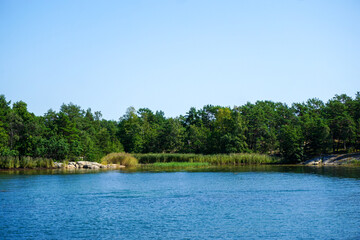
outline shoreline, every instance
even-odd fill
[[[324,167],[360,167],[360,153],[349,153],[347,154],[331,154],[315,157],[300,163],[290,163],[282,162],[277,160],[272,162],[271,161],[267,162],[239,162],[231,161],[227,162],[217,161],[215,162],[211,160],[206,161],[206,156],[193,154],[190,158],[179,159],[173,158],[167,158],[168,154],[144,154],[141,156],[151,157],[155,155],[164,157],[161,159],[150,159],[154,161],[139,161],[140,163],[131,168],[151,168],[155,169],[174,168],[178,169],[195,168],[205,168],[228,167],[255,166],[301,166]],[[26,170],[30,169],[47,170],[55,169],[74,170],[91,170],[120,169],[129,168],[129,166],[114,163],[112,164],[104,164],[96,162],[86,161],[74,161],[70,162],[64,161],[66,162],[52,162],[51,166],[29,167],[0,168],[0,171],[13,170]],[[193,158],[193,156],[197,157],[201,157],[200,161]],[[269,154],[265,156],[272,158]],[[136,155],[140,154],[133,154]]]
[[[252,167],[250,166],[256,167],[260,166],[289,167],[298,167],[321,168],[359,168],[360,165],[354,164],[313,164],[315,165],[301,163],[299,164],[283,164],[275,163],[277,164],[268,163],[266,164],[248,164],[226,165],[218,165],[196,166],[157,166],[153,164],[140,164],[134,167],[126,167],[122,165],[115,166],[111,167],[97,168],[72,168],[62,167],[60,168],[56,167],[46,168],[42,167],[36,168],[13,168],[9,169],[1,168],[0,172],[17,171],[21,171],[44,170],[52,170],[67,171],[71,172],[74,171],[91,172],[113,170],[119,170],[140,169],[161,170],[172,169],[182,171],[180,170],[197,169],[212,169],[231,168]]]
[[[102,164],[97,162],[83,161],[79,161],[75,162],[70,162],[67,164],[61,163],[63,162],[54,162],[53,164],[53,168],[57,169],[61,168],[68,169],[90,169],[94,170],[101,169],[110,169],[125,168],[125,166],[124,165],[116,164]]]
[[[345,154],[329,154],[313,158],[301,163],[302,164],[306,166],[350,166],[348,165],[356,166],[360,167],[360,153],[347,153]]]

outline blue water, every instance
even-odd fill
[[[224,170],[208,172],[131,172],[111,171],[80,174],[57,172],[0,172],[0,239],[360,239],[360,171],[355,169],[350,171],[302,168],[248,168]]]

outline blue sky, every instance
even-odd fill
[[[184,114],[193,106],[199,108],[209,104],[227,106],[240,105],[258,100],[270,100],[288,103],[301,102],[314,97],[326,101],[335,95],[345,93],[353,97],[360,87],[360,1],[304,0],[264,1],[212,0],[116,1],[55,1],[26,1],[0,0],[0,93],[13,102],[22,100],[28,103],[28,110],[42,116],[49,109],[59,110],[60,104],[73,102],[85,109],[90,108],[94,111],[101,111],[104,118],[118,120],[129,106],[149,108],[154,111],[163,110],[168,117]]]

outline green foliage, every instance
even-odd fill
[[[310,117],[306,115],[303,120],[303,130],[305,141],[304,151],[307,157],[309,158],[313,156],[318,156],[318,155],[327,153],[329,150],[331,142],[330,129],[327,125],[324,119],[317,117]]]
[[[142,152],[144,139],[142,138],[141,133],[141,125],[140,120],[136,112],[135,108],[131,107],[129,108],[128,108],[126,113],[121,119],[120,117],[119,131],[119,135],[120,137],[121,135],[122,143],[126,152]]]
[[[166,152],[171,152],[169,153],[177,152],[183,149],[184,145],[185,133],[185,129],[178,118],[170,118],[165,122],[164,126],[160,132],[159,145],[158,147],[163,151]]]
[[[360,119],[356,119],[356,114],[352,111],[352,107],[355,103],[351,98],[343,94],[344,95],[336,95],[333,99],[329,100],[325,108],[325,111],[328,124],[330,128],[333,141],[333,151],[338,151],[342,148],[343,150],[347,150],[351,145],[354,145],[354,141],[356,138],[356,122]],[[353,114],[353,116],[350,115]]]
[[[4,129],[3,124],[4,123],[0,122],[0,151],[1,151],[6,148],[7,148],[9,140],[9,137],[6,130]]]
[[[289,163],[295,163],[300,162],[303,158],[303,138],[301,130],[299,126],[284,125],[280,130],[279,138],[280,144],[280,152],[285,161]]]
[[[46,145],[49,158],[50,157],[59,160],[63,160],[67,158],[69,154],[69,151],[70,147],[68,142],[63,138],[59,138],[54,136],[47,141]]]
[[[184,145],[184,151],[188,153],[206,153],[210,151],[208,150],[210,146],[208,142],[210,141],[210,133],[211,133],[209,129],[203,126],[190,125],[186,131],[185,133],[186,138],[185,139],[187,140]]]
[[[243,121],[240,115],[237,111],[233,111],[229,108],[219,108],[215,115],[215,120],[213,124],[214,128],[211,135],[212,137],[211,141],[212,143],[212,153],[235,153],[242,152],[246,151],[247,145],[245,141],[245,137],[244,133],[245,129]]]
[[[318,155],[334,152],[353,152],[360,151],[360,92],[353,98],[343,94],[337,95],[325,103],[316,98],[310,99],[304,103],[296,103],[291,106],[282,103],[269,101],[259,101],[232,108],[227,107],[207,105],[200,109],[192,108],[183,116],[167,119],[162,111],[152,111],[147,108],[136,109],[132,107],[117,121],[109,121],[102,118],[101,112],[92,112],[90,108],[84,110],[72,103],[62,105],[59,112],[50,110],[42,116],[36,116],[28,111],[26,103],[22,101],[16,102],[11,106],[11,102],[6,100],[5,95],[0,95],[0,156],[7,157],[2,164],[8,168],[18,165],[34,166],[32,159],[49,158],[61,161],[65,159],[75,161],[81,159],[91,161],[100,161],[103,156],[115,152],[135,152],[141,162],[166,162],[170,161],[195,162],[208,161],[214,164],[239,164],[251,162],[259,163],[263,160],[254,160],[245,153],[264,154],[280,156],[289,163],[296,163]],[[234,153],[240,153],[246,155],[228,157]],[[148,154],[145,158],[139,154],[155,153],[160,155]],[[18,163],[12,157],[18,157]],[[261,159],[256,155],[255,159]]]
[[[238,109],[242,114],[244,119],[246,120],[246,127],[245,135],[247,144],[250,149],[255,152],[265,153],[269,153],[273,152],[276,148],[276,117],[276,104],[272,102],[268,101],[259,101],[254,104],[248,103],[242,107]]]

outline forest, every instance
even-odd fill
[[[354,98],[344,94],[336,95],[325,103],[317,98],[310,99],[302,103],[295,103],[290,106],[282,102],[265,101],[249,102],[241,106],[228,107],[207,105],[200,109],[190,108],[186,114],[175,117],[166,117],[163,111],[154,112],[147,108],[136,109],[130,106],[118,121],[103,119],[100,111],[85,110],[73,103],[63,104],[58,112],[50,109],[42,116],[38,116],[28,111],[27,104],[22,101],[11,103],[4,95],[0,95],[0,156],[40,157],[58,160],[80,160],[98,161],[107,154],[114,152],[143,153],[181,153],[204,154],[259,153],[282,157],[285,162],[295,163],[324,154],[346,152],[355,152],[360,150],[360,92],[357,92]]]

